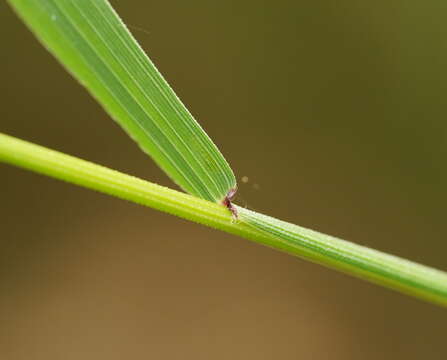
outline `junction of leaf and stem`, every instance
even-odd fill
[[[238,215],[236,207],[232,204],[232,200],[233,200],[235,196],[237,191],[237,187],[235,187],[230,189],[225,197],[222,201],[222,204],[226,207],[227,207],[230,212],[232,213],[233,219],[237,219],[238,217]]]

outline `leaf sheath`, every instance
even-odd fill
[[[447,306],[447,273],[333,237],[238,207],[241,221],[233,222],[229,211],[223,206],[154,184],[65,154],[0,133],[0,162],[4,162],[124,199],[243,237],[250,240],[323,265],[381,285],[443,306]]]

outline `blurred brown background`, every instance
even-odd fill
[[[286,220],[429,265],[447,270],[445,206],[447,199],[447,120],[447,3],[443,1],[337,1],[309,2],[281,1],[183,1],[153,2],[114,0],[113,4],[145,49],[230,162],[238,177],[247,176],[250,182],[240,185],[238,203]],[[287,358],[318,359],[446,359],[447,310],[393,292],[249,242],[162,213],[15,168],[0,164],[1,217],[0,258],[0,358],[5,359],[269,359]],[[3,48],[0,59],[2,80],[0,131],[172,187],[172,182],[153,164],[80,86],[56,62],[24,27],[4,2],[0,2],[0,25]]]

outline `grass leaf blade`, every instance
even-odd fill
[[[140,47],[107,1],[103,0],[8,0],[15,10],[40,40],[73,75],[85,86],[107,111],[125,130],[158,164],[179,186],[189,193],[204,199],[216,202],[222,200],[231,188],[236,186],[235,178],[231,169],[221,153],[181,102],[156,68]]]

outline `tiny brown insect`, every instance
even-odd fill
[[[232,200],[233,200],[235,196],[237,191],[237,187],[230,189],[225,197],[222,201],[222,204],[226,207],[227,207],[230,212],[231,212],[234,219],[238,219],[238,215],[236,207],[232,204]]]

